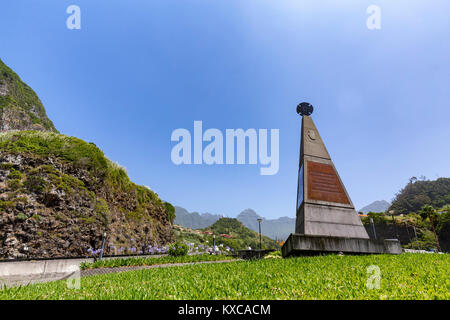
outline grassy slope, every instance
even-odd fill
[[[58,132],[54,126],[51,120],[47,117],[45,109],[42,103],[37,95],[27,84],[23,82],[17,74],[0,60],[0,85],[6,83],[10,92],[7,96],[0,96],[0,114],[3,109],[12,109],[21,110],[29,116],[34,124],[40,124],[45,130]]]
[[[25,287],[0,290],[0,299],[450,299],[449,287],[450,281],[447,272],[450,268],[450,260],[448,255],[427,254],[403,254],[398,256],[379,255],[375,256],[340,256],[332,255],[324,256],[237,262],[212,265],[194,265],[179,267],[145,270],[89,277],[81,279],[81,288],[77,290],[67,288],[65,281],[32,285]],[[376,265],[381,269],[381,289],[366,289],[366,282],[368,278],[367,266]]]
[[[134,189],[137,191],[140,204],[147,201],[154,201],[159,204],[163,203],[154,192],[145,187],[137,185],[131,182],[125,170],[115,163],[106,158],[102,151],[93,143],[89,143],[77,138],[51,132],[27,131],[13,131],[11,132],[0,133],[0,151],[13,154],[30,154],[40,157],[44,157],[52,156],[60,159],[65,162],[86,170],[91,174],[92,181],[103,181],[109,185],[111,189],[126,190]]]
[[[76,223],[83,223],[82,228],[91,228],[91,224],[96,225],[95,244],[100,245],[98,234],[103,227],[112,226],[111,219],[112,214],[119,218],[123,216],[129,224],[121,224],[125,231],[110,241],[117,247],[122,246],[126,247],[137,246],[128,238],[141,239],[145,236],[143,228],[149,225],[153,226],[149,233],[157,230],[157,223],[161,223],[167,226],[170,219],[167,207],[156,193],[146,187],[135,184],[129,178],[124,168],[106,158],[102,151],[95,144],[86,142],[80,139],[52,132],[28,131],[13,131],[0,133],[0,158],[5,159],[6,155],[12,155],[17,154],[30,163],[39,166],[34,168],[29,165],[18,166],[7,162],[0,163],[0,168],[11,172],[8,177],[8,187],[0,190],[7,197],[0,200],[0,210],[8,210],[27,223],[27,216],[21,217],[20,213],[16,208],[17,203],[23,199],[23,194],[32,196],[39,200],[35,193],[44,194],[48,193],[55,189],[64,191],[67,199],[75,194],[88,194],[93,210],[89,211],[89,206],[84,204],[86,216],[79,217],[69,209],[65,208],[63,219],[78,219]],[[55,159],[67,169],[65,174],[52,164],[49,158]],[[122,229],[116,224],[114,228]],[[10,183],[14,181],[14,189]],[[55,220],[60,215],[56,213]],[[159,220],[156,222],[156,214]]]

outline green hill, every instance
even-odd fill
[[[106,254],[122,254],[144,251],[148,245],[159,246],[165,245],[173,240],[172,222],[174,218],[174,208],[160,199],[157,194],[145,187],[137,185],[131,182],[124,168],[106,158],[102,151],[96,145],[74,137],[58,134],[51,121],[47,118],[45,110],[36,93],[29,87],[9,68],[0,61],[0,259],[23,258],[45,258],[79,256],[85,256],[100,248],[104,231],[106,234]]]
[[[0,60],[0,132],[11,130],[29,130],[50,131],[57,132],[51,120],[47,117],[45,109],[37,95],[29,86],[22,81],[17,74],[8,67]]]
[[[256,232],[244,226],[241,222],[234,218],[222,218],[217,221],[211,226],[204,230],[212,232],[217,235],[227,235],[231,238],[225,238],[221,239],[225,244],[235,248],[242,249],[247,249],[249,246],[253,249],[259,249],[259,234]],[[273,240],[263,235],[262,238],[262,249],[280,249],[279,245]]]
[[[181,241],[192,244],[194,247],[198,247],[202,250],[207,250],[212,249],[213,235],[216,235],[216,245],[224,248],[228,247],[234,251],[238,250],[247,249],[250,245],[252,249],[259,249],[259,234],[256,232],[249,229],[236,219],[230,218],[221,218],[211,226],[204,229],[194,229],[188,228],[178,225],[174,225],[174,234],[177,241]],[[281,249],[277,242],[263,235],[262,238],[262,249]]]
[[[396,214],[407,214],[413,212],[417,212],[425,205],[430,205],[437,209],[450,203],[450,178],[439,178],[436,180],[424,180],[426,179],[419,180],[415,178],[411,178],[409,182],[396,196],[388,210],[394,210]]]

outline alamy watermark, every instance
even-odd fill
[[[378,265],[369,265],[371,266],[367,267],[366,272],[369,276],[367,280],[366,281],[366,287],[369,289],[380,289],[381,275],[381,271]]]
[[[71,5],[67,7],[66,12],[66,13],[71,15],[66,19],[66,25],[69,30],[75,30],[73,29],[80,30],[81,28],[81,10],[79,6],[75,5]]]
[[[81,287],[81,272],[79,267],[77,266],[72,266],[71,270],[68,271],[71,272],[72,272],[66,280],[66,285],[68,289],[72,289],[79,290]]]
[[[366,13],[370,15],[369,16],[366,21],[366,25],[369,30],[377,30],[381,29],[381,9],[379,6],[375,5],[371,5],[367,8]]]
[[[186,129],[180,128],[173,131],[171,135],[171,141],[178,143],[172,147],[171,156],[171,160],[176,165],[186,164],[187,165],[194,164],[198,165],[205,164],[209,165],[218,164],[218,165],[225,164],[229,165],[236,164],[250,164],[255,165],[260,164],[260,175],[275,175],[279,169],[279,129],[270,129],[270,154],[269,151],[269,138],[268,129],[248,129],[245,131],[242,129],[225,129],[225,137],[219,129],[211,128],[203,132],[203,125],[202,121],[194,121],[194,130],[193,139],[190,131]],[[204,148],[204,142],[208,143]],[[248,152],[248,162],[246,161]]]
[[[73,4],[67,7],[66,12],[69,16],[66,21],[66,25],[69,30],[81,30],[81,8],[77,5]],[[381,10],[380,6],[371,4],[373,5],[367,6],[366,13],[369,15],[366,21],[366,25],[369,30],[377,30],[381,29]]]

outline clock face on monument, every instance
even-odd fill
[[[310,116],[312,113],[314,109],[312,105],[311,104],[306,102],[303,102],[299,104],[296,109],[297,113],[302,116]]]

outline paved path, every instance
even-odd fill
[[[115,273],[147,269],[172,267],[190,265],[200,264],[223,263],[239,261],[241,259],[234,259],[232,260],[206,261],[192,262],[181,263],[163,264],[144,266],[129,266],[109,268],[100,268],[81,270],[80,277],[86,277],[96,275]],[[13,286],[26,285],[36,283],[46,282],[67,279],[76,277],[76,273],[48,273],[43,276],[42,274],[37,274],[13,276],[0,277],[0,288],[3,286],[9,287]]]

